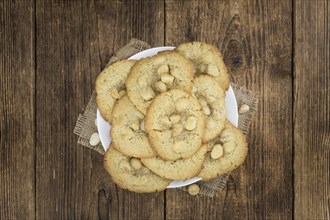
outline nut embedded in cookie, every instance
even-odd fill
[[[217,145],[214,145],[212,150],[211,153],[211,158],[214,159],[219,159],[223,154],[223,147],[219,144],[215,144]]]
[[[248,150],[247,146],[248,146],[246,138],[240,130],[234,126],[227,120],[224,130],[220,134],[220,135],[213,140],[208,144],[210,148],[207,153],[206,157],[202,171],[197,175],[205,181],[212,179],[224,174],[230,172],[236,168],[243,163],[247,155]]]
[[[174,77],[169,74],[165,73],[167,74],[162,74],[161,77],[161,81],[168,85],[172,85],[174,81]]]
[[[197,121],[196,117],[192,116],[189,116],[185,122],[184,126],[186,130],[192,131],[193,130],[196,128]]]

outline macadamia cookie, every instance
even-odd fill
[[[197,77],[201,75],[208,75],[213,77],[219,84],[224,91],[228,89],[230,81],[229,76],[228,70],[224,63],[222,56],[218,49],[214,46],[203,42],[190,42],[188,43],[184,43],[178,46],[176,50],[190,60],[191,60],[194,66],[194,75]]]
[[[240,130],[234,126],[227,120],[224,129],[218,137],[212,141],[208,143],[208,150],[202,171],[197,175],[204,180],[209,180],[221,175],[225,174],[230,172],[239,166],[243,163],[246,157],[248,150],[248,146],[246,138]]]
[[[180,180],[186,180],[196,176],[201,171],[207,150],[207,146],[203,145],[191,158],[185,159],[181,159],[174,161],[167,161],[162,159],[158,157],[141,159],[142,163],[151,170],[160,176],[167,179]]]
[[[157,175],[151,171],[141,163],[140,159],[131,157],[125,156],[110,146],[104,156],[104,166],[107,171],[111,176],[114,182],[121,187],[121,188],[140,193],[145,192],[156,192],[164,190],[170,184],[172,180],[165,179]]]
[[[193,78],[193,67],[190,61],[176,51],[164,51],[166,52],[161,52],[154,56],[142,59],[138,61],[131,70],[131,72],[128,77],[126,83],[128,95],[133,104],[145,115],[148,107],[156,95],[167,91],[171,89],[176,88],[189,92],[191,91]]]
[[[131,68],[135,63],[137,61],[131,60],[122,60],[114,63],[106,67],[99,75],[96,80],[96,102],[100,112],[104,119],[111,122],[111,116],[113,107],[116,101],[126,94],[126,90],[125,81],[129,73]]]
[[[158,95],[153,101],[149,107],[145,119],[145,128],[149,136],[149,140],[154,150],[156,151],[157,155],[166,160],[175,160],[188,158],[195,154],[202,145],[202,138],[204,134],[205,124],[205,120],[201,105],[199,104],[198,100],[183,90],[173,89],[169,91]]]
[[[142,158],[151,157],[155,156],[155,154],[151,147],[149,143],[147,134],[144,131],[144,116],[133,104],[129,99],[127,95],[126,95],[119,99],[113,109],[112,116],[112,127],[110,131],[114,147],[123,154],[127,156],[137,157]]]
[[[204,143],[208,142],[218,136],[223,129],[225,125],[226,116],[225,105],[225,93],[214,78],[209,76],[203,75],[196,78],[193,85],[192,94],[195,98],[197,98],[202,107],[203,114],[205,115],[206,124],[205,125],[205,132],[203,138]]]

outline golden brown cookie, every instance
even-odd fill
[[[162,159],[158,157],[141,159],[142,163],[151,170],[160,176],[167,179],[180,180],[186,180],[197,176],[197,174],[201,171],[205,158],[205,154],[207,151],[207,146],[203,145],[191,158],[186,159],[182,159],[174,161],[167,161]]]
[[[224,129],[219,136],[208,144],[208,153],[206,154],[206,158],[204,162],[204,166],[202,170],[197,176],[200,177],[204,180],[209,180],[221,175],[225,174],[230,172],[239,166],[243,163],[247,155],[248,150],[248,146],[246,138],[240,130],[234,126],[227,120],[226,124]]]
[[[104,119],[111,122],[111,116],[113,107],[116,101],[121,97],[126,94],[126,90],[125,81],[129,72],[131,68],[135,63],[137,61],[131,60],[122,60],[114,63],[106,67],[99,75],[96,80],[96,102],[100,112]]]
[[[120,153],[110,146],[104,156],[104,166],[107,171],[111,176],[114,182],[121,187],[121,188],[140,193],[147,192],[156,192],[164,190],[171,182],[171,180],[165,179],[157,175],[144,166],[138,158],[134,158],[125,156]]]
[[[151,147],[149,143],[147,134],[144,131],[144,116],[133,104],[129,99],[127,95],[125,95],[117,101],[113,109],[112,116],[112,127],[110,131],[114,147],[124,155],[129,156],[143,158],[151,157],[155,156],[155,154]]]
[[[159,94],[153,101],[149,107],[145,119],[145,128],[149,136],[149,140],[154,150],[156,151],[157,155],[166,160],[172,160],[185,159],[190,157],[198,151],[202,144],[202,138],[204,134],[205,124],[205,118],[198,100],[183,90],[173,89],[167,92]]]
[[[161,52],[154,56],[142,59],[138,61],[131,70],[126,82],[128,96],[133,103],[141,112],[145,114],[148,107],[157,94],[176,88],[191,92],[193,78],[192,63],[182,55],[174,51],[164,51],[166,52]]]
[[[206,120],[205,131],[203,138],[203,143],[209,142],[220,134],[225,125],[226,116],[225,105],[225,93],[214,78],[206,75],[201,75],[195,79],[193,84],[192,95],[197,98],[202,107],[203,112]]]
[[[225,91],[228,89],[230,81],[229,77],[229,73],[227,68],[224,63],[222,56],[220,52],[215,46],[201,42],[191,42],[187,43],[184,43],[178,46],[176,50],[190,60],[191,60],[194,66],[194,73],[196,77],[202,75],[209,75],[216,79],[216,81],[220,84],[221,88]]]

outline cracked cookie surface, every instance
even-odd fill
[[[167,92],[159,94],[153,101],[149,107],[145,119],[145,128],[149,136],[149,140],[154,150],[156,151],[157,155],[166,160],[175,160],[188,158],[195,154],[202,145],[202,138],[204,134],[205,126],[205,118],[198,100],[185,91],[177,89],[173,89]]]

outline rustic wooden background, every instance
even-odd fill
[[[292,219],[330,219],[330,129],[329,2],[325,0],[203,0],[135,0],[0,0],[0,141],[0,219]],[[76,145],[77,137],[73,135],[76,118],[83,110],[91,95],[96,77],[116,50],[126,44],[133,37],[146,41],[153,46],[174,45],[187,41],[200,40],[215,44],[222,52],[234,82],[260,94],[259,110],[252,125],[249,139],[250,149],[246,163],[231,175],[226,191],[213,198],[202,196],[193,197],[178,189],[154,194],[137,194],[124,191],[112,183],[102,166],[101,155]]]

